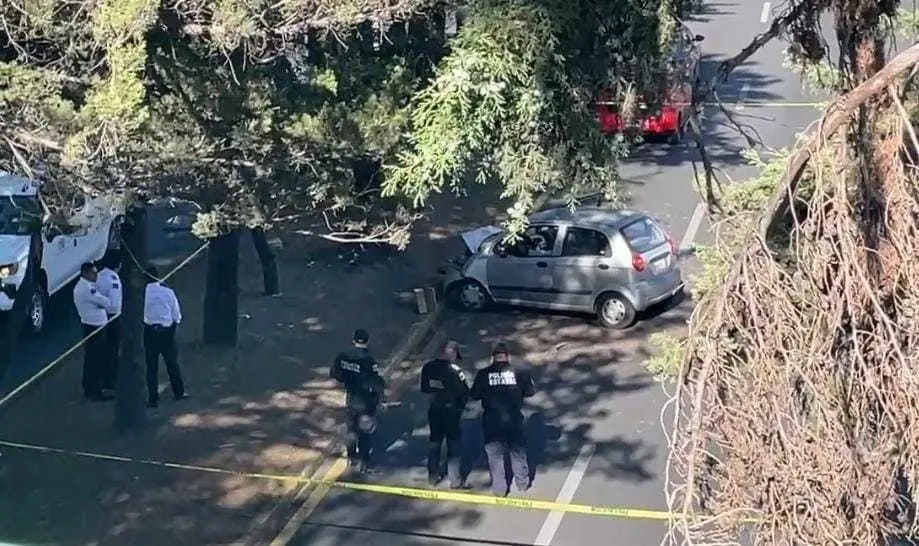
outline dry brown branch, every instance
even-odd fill
[[[809,139],[792,155],[758,225],[751,230],[720,290],[700,301],[692,317],[677,394],[668,475],[668,504],[675,514],[669,539],[683,544],[872,545],[916,533],[914,488],[919,482],[919,344],[919,265],[914,254],[919,245],[919,176],[903,164],[903,148],[916,140],[894,85],[919,63],[919,45],[914,45],[832,104]],[[761,519],[757,526],[748,521],[751,515]]]
[[[705,179],[703,196],[708,204],[709,213],[720,209],[714,189],[718,184],[717,176],[707,154],[698,117],[698,113],[704,103],[714,98],[718,102],[716,91],[719,85],[723,84],[737,67],[744,63],[769,42],[786,32],[790,24],[801,19],[808,13],[817,12],[825,7],[826,0],[812,1],[800,1],[780,17],[775,18],[767,30],[753,38],[750,43],[734,56],[720,63],[717,72],[705,83],[696,83],[689,109],[691,113],[689,123],[697,149],[701,157]],[[752,139],[729,114],[728,118],[738,129],[749,143]],[[722,105],[721,110],[727,113]]]

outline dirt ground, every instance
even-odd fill
[[[268,298],[261,296],[261,274],[248,238],[243,239],[240,275],[240,342],[233,350],[200,345],[205,254],[175,276],[171,283],[182,302],[185,321],[179,332],[180,361],[192,398],[175,403],[167,389],[145,433],[116,437],[111,431],[112,405],[85,403],[80,395],[80,353],[1,411],[0,440],[58,448],[265,473],[295,474],[331,454],[340,429],[341,394],[328,378],[328,366],[336,353],[348,345],[353,328],[362,327],[372,332],[371,347],[379,358],[385,358],[420,317],[404,294],[416,286],[436,282],[436,268],[460,248],[451,235],[461,228],[481,222],[483,218],[467,218],[456,208],[443,210],[439,227],[420,229],[412,246],[404,253],[368,251],[359,265],[349,265],[334,247],[304,241],[296,235],[283,237],[285,245],[279,256],[283,295]],[[2,447],[0,462],[0,540],[17,544],[161,546],[165,545],[238,544],[260,524],[261,516],[292,490],[292,484]]]

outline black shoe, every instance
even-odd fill
[[[436,486],[443,481],[443,476],[435,474],[429,474],[428,477],[428,481],[431,486]]]
[[[90,401],[95,402],[103,402],[113,400],[114,397],[110,394],[106,393],[101,393],[93,395],[87,395],[85,398]]]
[[[449,486],[451,490],[469,490],[473,487],[464,481],[457,481],[455,482],[451,482]]]
[[[188,393],[184,393],[180,395],[174,397],[176,401],[179,401],[187,399],[191,397],[192,396]]]

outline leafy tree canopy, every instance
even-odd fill
[[[191,197],[207,207],[197,226],[204,237],[234,226],[263,224],[309,215],[326,218],[326,235],[336,240],[379,240],[402,246],[416,211],[434,193],[463,190],[467,180],[498,183],[516,204],[511,217],[519,222],[537,192],[565,189],[574,195],[587,189],[613,192],[621,146],[598,133],[591,104],[601,89],[648,94],[664,66],[675,22],[667,0],[608,2],[598,0],[519,2],[507,0],[478,0],[461,6],[418,0],[161,1],[147,0],[36,0],[0,6],[4,41],[0,53],[0,167],[42,178],[51,207],[64,207],[75,188],[92,191],[134,190]],[[454,37],[448,20],[458,11],[459,24]],[[379,191],[378,169],[383,173],[383,196]]]

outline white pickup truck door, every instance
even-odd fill
[[[58,291],[71,277],[75,273],[79,273],[79,267],[77,241],[75,237],[52,230],[53,238],[49,241],[47,237],[43,237],[43,247],[42,266],[46,273],[48,281],[48,293],[52,294]],[[75,268],[70,264],[77,260]]]

